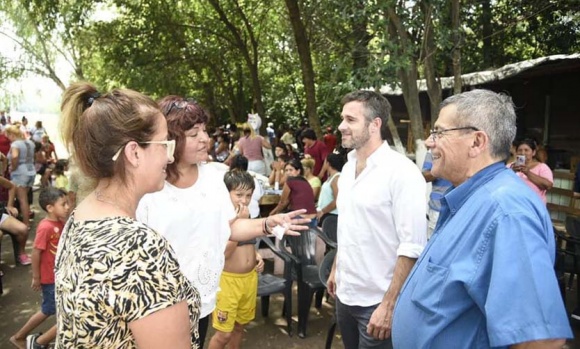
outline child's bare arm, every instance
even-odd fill
[[[227,242],[227,243],[225,251],[225,259],[227,260],[233,253],[237,247],[238,246],[238,242],[232,241],[231,240]]]
[[[0,159],[1,169],[1,173],[3,174],[5,173],[8,166],[8,160],[6,156],[2,153],[0,153]]]
[[[42,251],[36,248],[33,248],[31,265],[32,269],[32,281],[31,288],[36,291],[40,291],[41,287],[40,280],[40,256]]]
[[[9,180],[5,178],[0,176],[0,186],[4,187],[4,188],[8,189],[8,198],[6,208],[7,206],[8,211],[11,215],[16,216],[18,215],[18,210],[14,207],[14,203],[16,194],[16,186]]]
[[[264,262],[262,257],[256,250],[256,270],[258,273],[262,273],[264,269]]]
[[[13,147],[10,151],[11,151],[11,162],[10,164],[12,168],[12,170],[16,170],[17,166],[18,168],[19,154],[20,152],[18,148],[17,147]]]

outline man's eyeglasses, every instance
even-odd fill
[[[431,130],[430,131],[430,135],[429,135],[432,139],[434,141],[440,138],[444,135],[445,132],[453,131],[462,130],[481,131],[477,128],[472,126],[467,126],[465,127],[461,127],[445,129]]]
[[[176,101],[172,102],[166,114],[167,115],[168,115],[174,110],[178,110],[187,108],[190,105],[197,104],[196,100],[192,98],[188,98],[180,101]]]
[[[160,144],[165,145],[167,152],[167,156],[169,160],[169,162],[173,162],[174,161],[174,157],[173,157],[176,145],[176,141],[174,140],[167,140],[165,141],[157,141],[139,142],[139,144]],[[115,162],[119,157],[126,144],[119,148],[119,149],[114,155],[111,159]]]

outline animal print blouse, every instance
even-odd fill
[[[137,348],[129,327],[129,323],[187,299],[190,315],[192,339],[192,348],[194,348],[193,339],[199,336],[198,329],[200,298],[198,292],[181,273],[173,251],[168,242],[160,235],[145,225],[128,217],[118,217],[96,220],[74,222],[74,213],[66,225],[59,244],[55,268],[58,335],[55,348]]]

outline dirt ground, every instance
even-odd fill
[[[248,325],[244,337],[243,347],[250,349],[283,348],[324,348],[328,329],[334,305],[324,301],[320,311],[312,307],[307,329],[307,337],[302,339],[297,336],[297,311],[296,290],[294,290],[293,309],[293,337],[288,337],[286,330],[286,321],[281,315],[283,298],[280,294],[272,296],[270,302],[270,313],[268,318],[262,318],[259,299],[257,299],[256,319]],[[12,249],[11,239],[6,235],[2,239],[0,268],[4,273],[3,282],[4,294],[0,296],[0,349],[14,348],[8,340],[28,319],[34,313],[40,309],[41,295],[30,288],[31,278],[31,266],[16,265]],[[37,212],[27,246],[27,252],[31,251],[35,225],[44,215],[39,211],[38,207],[34,210]],[[338,333],[335,333],[332,349],[344,349]],[[51,318],[39,327],[38,331],[42,332],[53,326],[55,319]],[[211,339],[212,331],[211,326],[207,337]]]

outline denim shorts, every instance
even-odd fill
[[[3,213],[0,213],[1,217],[0,218],[0,228],[2,225],[10,216],[9,214],[5,213],[1,212]]]
[[[35,177],[35,175],[20,174],[16,174],[12,173],[11,176],[11,181],[18,187],[32,187],[34,183]]]
[[[48,316],[56,314],[55,295],[55,284],[41,284],[42,291],[42,295],[43,299],[41,307],[41,310],[43,314]]]

